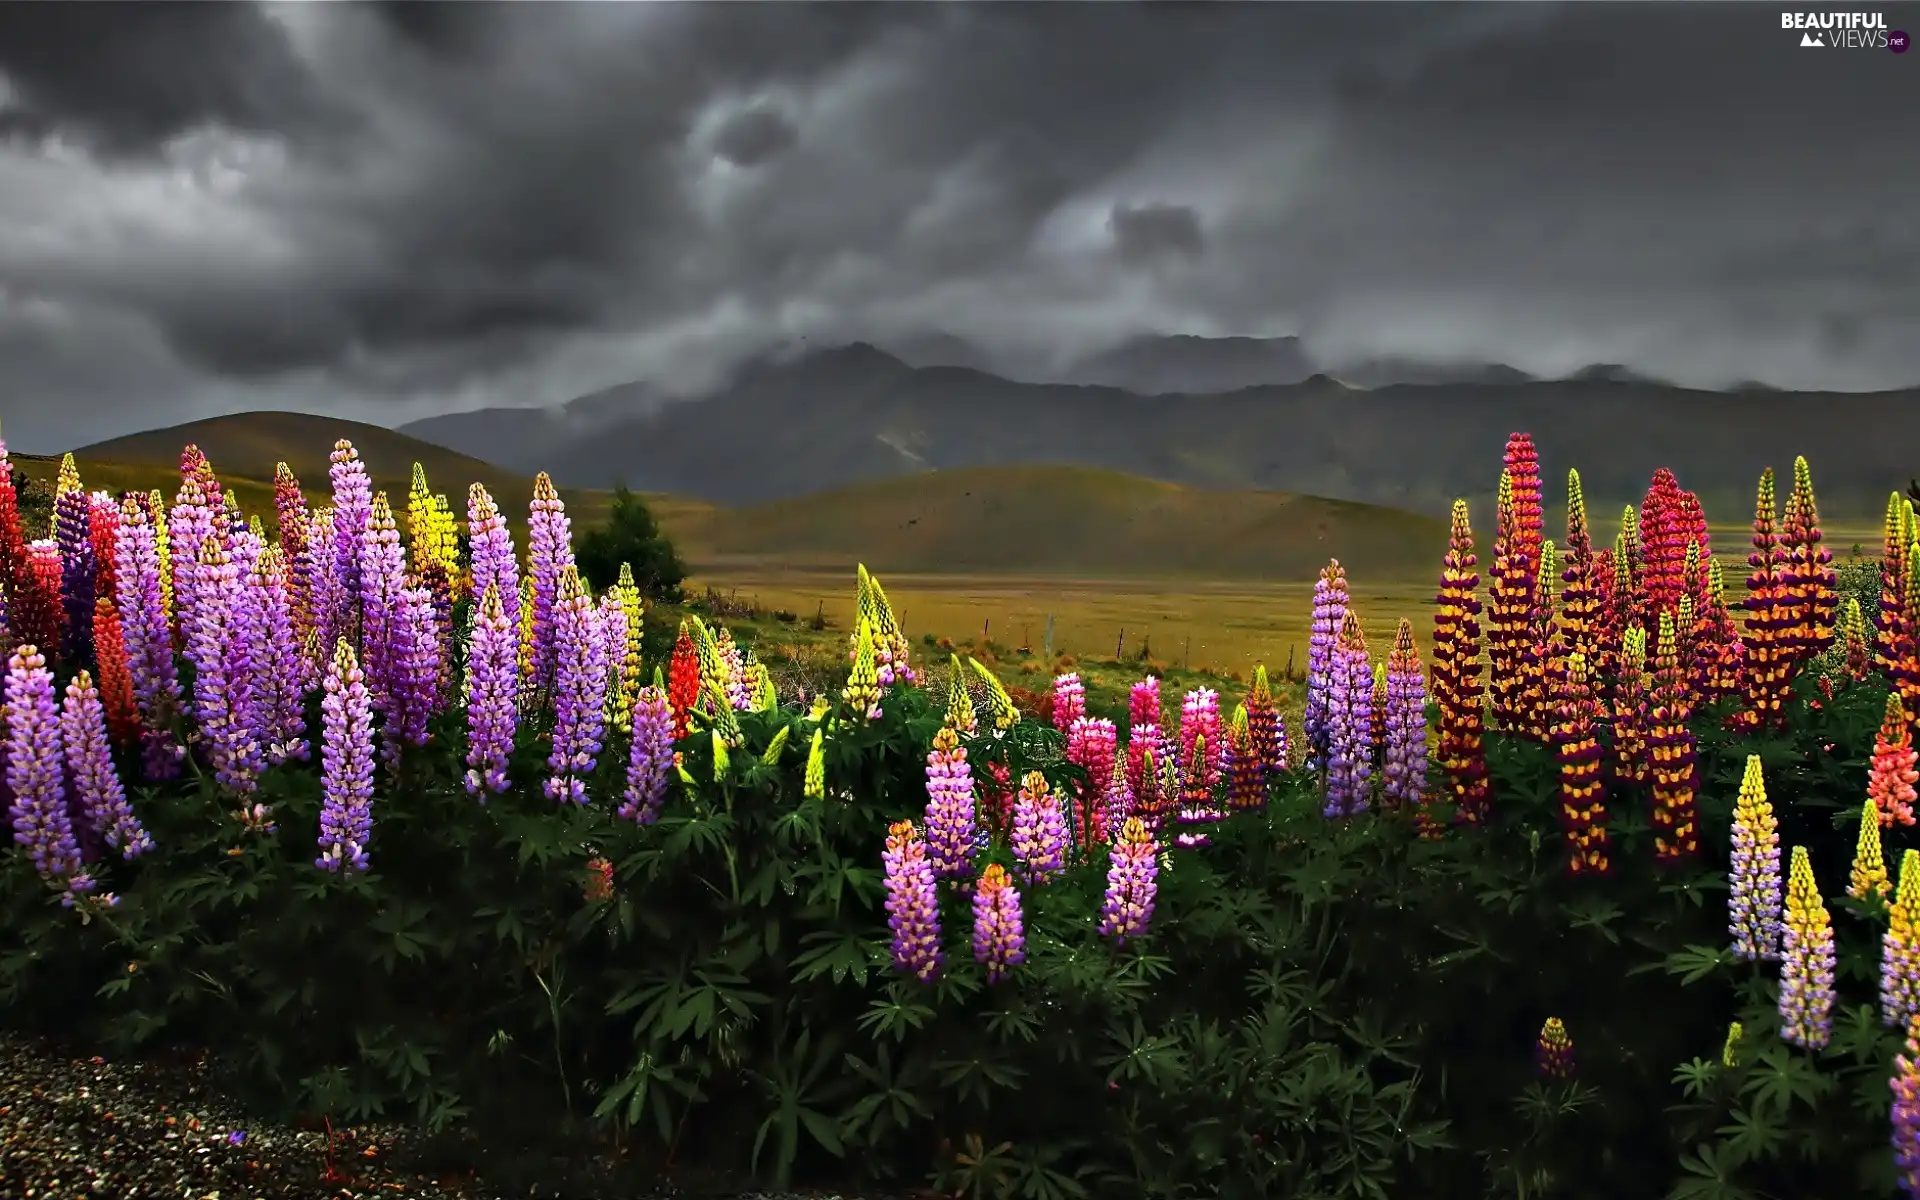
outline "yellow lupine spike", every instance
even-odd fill
[[[764,714],[774,711],[778,706],[777,693],[767,667],[763,663],[755,662],[748,668],[753,681],[752,702],[753,711]]]
[[[1248,698],[1248,705],[1256,707],[1272,707],[1273,697],[1269,677],[1264,664],[1255,666],[1253,683]]]
[[[739,745],[743,743],[744,737],[724,685],[709,680],[705,688],[712,708],[711,717],[716,734],[722,736],[729,745]]]
[[[519,613],[519,641],[517,659],[517,666],[523,685],[530,684],[534,674],[535,622],[535,587],[532,574],[522,575],[520,582]]]
[[[760,759],[762,765],[770,767],[777,765],[790,739],[792,726],[783,724],[774,733]]]
[[[971,696],[965,685],[965,675],[958,654],[950,655],[950,670],[945,724],[960,734],[972,737],[977,731],[977,716]]]
[[[876,616],[876,635],[889,642],[896,642],[900,640],[901,635],[896,616],[878,579],[869,575],[868,584]]]
[[[1555,593],[1555,586],[1559,581],[1559,555],[1556,543],[1553,539],[1545,539],[1542,544],[1540,554],[1539,582],[1538,586],[1543,596],[1550,599]]]
[[[1743,1025],[1738,1020],[1730,1023],[1723,1047],[1722,1064],[1725,1069],[1735,1069],[1739,1064],[1739,1055],[1744,1035]]]
[[[248,522],[248,529],[255,536],[265,540],[265,528],[260,515],[256,514],[249,517]]]
[[[875,631],[871,622],[862,617],[857,620],[854,661],[848,680],[843,690],[843,698],[849,706],[856,720],[865,720],[880,697],[876,658]]]
[[[1229,728],[1235,739],[1244,739],[1250,736],[1248,709],[1245,703],[1236,706],[1231,716]],[[1378,677],[1384,680],[1384,667],[1382,667],[1382,674]]]
[[[171,555],[166,506],[162,492],[156,488],[147,493],[155,531],[156,546],[159,563],[161,601],[164,614],[169,622],[173,619],[174,607],[173,573],[171,565]]]
[[[1888,874],[1884,861],[1880,827],[1876,805],[1869,797],[1863,804],[1860,826],[1848,892],[1855,900],[1866,901],[1870,893],[1885,902],[1890,890]]]
[[[815,799],[823,798],[825,793],[825,772],[822,731],[817,727],[812,735],[803,777],[803,794],[806,798]]]
[[[58,471],[55,490],[56,496],[62,496],[69,492],[81,490],[82,486],[80,477],[73,454],[69,452],[63,455]]]
[[[730,673],[713,632],[698,615],[689,615],[688,624],[703,678],[719,684],[723,689],[730,680]]]
[[[1725,600],[1725,580],[1723,566],[1718,558],[1710,558],[1708,564],[1708,595],[1711,600],[1724,604]]]
[[[1019,711],[1005,688],[994,674],[976,660],[970,658],[966,660],[971,668],[987,687],[989,716],[994,726],[1003,731],[1011,728],[1020,721]]]
[[[730,769],[730,758],[727,741],[720,728],[716,727],[712,732],[713,777],[716,782],[725,778]]]

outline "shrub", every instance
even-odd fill
[[[686,572],[669,540],[659,530],[650,510],[641,498],[622,486],[615,493],[605,523],[587,531],[579,540],[574,555],[584,578],[598,591],[612,587],[623,563],[629,566],[642,593],[655,599],[676,600]]]

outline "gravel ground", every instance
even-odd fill
[[[653,1200],[692,1195],[637,1179],[635,1165],[609,1159],[584,1161],[575,1155],[554,1163],[557,1185],[525,1181],[530,1165],[523,1159],[496,1174],[479,1155],[480,1172],[468,1166],[437,1174],[422,1169],[427,1161],[460,1161],[447,1144],[425,1145],[422,1135],[393,1125],[296,1131],[253,1123],[213,1093],[204,1060],[110,1062],[99,1057],[76,1058],[45,1045],[0,1036],[0,1196],[30,1200],[367,1200],[406,1197],[422,1200]],[[763,1193],[700,1193],[738,1195],[743,1200],[802,1200]],[[862,1200],[813,1195],[809,1200]]]

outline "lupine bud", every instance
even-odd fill
[[[994,674],[976,660],[968,659],[968,663],[986,689],[989,721],[997,731],[1005,732],[1020,722],[1020,713],[1004,686]]]
[[[817,727],[813,732],[803,776],[803,796],[812,799],[824,798],[825,791],[825,770],[822,731]]]
[[[1203,771],[1199,784],[1210,791],[1222,778],[1225,748],[1218,694],[1211,689],[1202,687],[1188,692],[1182,699],[1179,731],[1181,763],[1193,761],[1195,748],[1204,738],[1207,750],[1200,760]]]
[[[1848,894],[1858,901],[1866,902],[1871,894],[1884,904],[1890,890],[1888,875],[1885,865],[1877,811],[1871,798],[1863,802],[1855,856],[1852,867]]]
[[[910,822],[901,821],[890,827],[883,858],[883,876],[886,893],[885,905],[892,934],[890,951],[895,968],[927,984],[936,981],[944,965],[936,883],[924,840]]]
[[[1184,771],[1180,773],[1178,819],[1181,829],[1174,839],[1177,846],[1192,848],[1211,844],[1207,828],[1220,820],[1224,815],[1214,806],[1210,789],[1207,783],[1209,744],[1205,734],[1196,738]]]
[[[1728,1032],[1724,1042],[1721,1061],[1723,1067],[1729,1070],[1737,1068],[1740,1062],[1740,1051],[1744,1036],[1744,1030],[1741,1022],[1735,1021],[1729,1024]]]
[[[1903,645],[1907,631],[1904,614],[1905,581],[1909,563],[1908,549],[1914,537],[1915,514],[1906,497],[1897,491],[1890,494],[1887,505],[1880,570],[1881,591],[1876,621],[1875,664],[1883,672],[1891,674],[1904,652]]]
[[[1839,634],[1843,644],[1844,669],[1849,677],[1857,682],[1865,679],[1872,668],[1873,658],[1873,635],[1857,597],[1848,595],[1841,610]]]
[[[1159,848],[1140,819],[1129,817],[1111,848],[1107,883],[1098,932],[1120,945],[1144,935],[1149,928],[1156,899]]]
[[[994,863],[987,866],[983,872],[973,898],[973,950],[976,960],[986,967],[987,981],[991,984],[1005,979],[1012,968],[1025,961],[1025,941],[1020,894],[1001,865]]]
[[[966,673],[957,654],[950,656],[950,663],[945,720],[946,725],[964,737],[974,736],[978,731],[978,721],[974,703],[966,685]]]
[[[323,683],[322,714],[322,791],[318,868],[328,871],[367,871],[369,864],[367,849],[372,829],[371,801],[373,796],[374,746],[371,698],[356,653],[344,637],[338,642]]]
[[[1538,1073],[1544,1078],[1551,1080],[1565,1080],[1572,1075],[1575,1063],[1573,1044],[1564,1024],[1559,1017],[1550,1017],[1545,1022],[1539,1035],[1535,1050],[1535,1060]]]
[[[1778,959],[1781,935],[1782,891],[1779,835],[1774,813],[1765,791],[1760,756],[1749,755],[1734,811],[1729,866],[1729,923],[1734,957],[1746,961],[1768,961]]]
[[[1257,811],[1265,806],[1266,794],[1262,760],[1254,746],[1251,730],[1251,714],[1244,704],[1235,710],[1227,731],[1229,746],[1229,804],[1236,811]]]
[[[1772,468],[1762,473],[1757,494],[1746,601],[1746,702],[1743,720],[1745,727],[1765,730],[1781,728],[1786,718],[1785,703],[1790,694],[1792,661],[1792,620],[1788,552],[1781,541]]]
[[[881,686],[878,680],[875,655],[877,647],[874,626],[862,617],[857,622],[858,628],[854,636],[856,644],[852,669],[842,693],[843,699],[856,720],[875,720],[881,715],[880,708]]]
[[[1787,895],[1779,995],[1779,1009],[1784,1040],[1815,1051],[1825,1047],[1831,1037],[1831,1010],[1834,999],[1835,959],[1834,936],[1830,918],[1816,886],[1805,846],[1793,847]]]
[[[1653,798],[1652,822],[1655,833],[1655,855],[1661,862],[1675,862],[1697,854],[1696,803],[1698,764],[1695,736],[1688,722],[1692,715],[1678,657],[1673,613],[1662,611],[1659,622],[1658,665],[1649,735]]]
[[[1882,959],[1880,977],[1880,1000],[1882,1020],[1894,1028],[1904,1027],[1920,1010],[1920,851],[1906,849],[1902,855],[1898,885],[1888,912],[1888,929],[1882,937]]]
[[[1280,709],[1272,693],[1265,665],[1258,665],[1255,669],[1253,684],[1246,702],[1249,734],[1263,774],[1271,775],[1286,770],[1288,755],[1285,724],[1281,719]]]

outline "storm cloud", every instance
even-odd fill
[[[480,404],[547,404],[634,378],[698,390],[744,356],[792,341],[956,335],[1012,360],[1061,362],[1143,332],[1303,335],[1315,356],[1489,359],[1548,374],[1606,361],[1689,383],[1873,388],[1920,382],[1920,207],[1915,55],[1801,47],[1773,9],[1741,5],[869,5],[241,4],[0,6],[0,412],[10,443],[41,451],[226,410],[291,407],[393,423]],[[1920,26],[1920,10],[1884,9],[1893,28]]]

